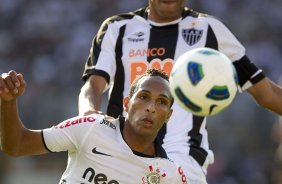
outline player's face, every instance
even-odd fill
[[[166,22],[170,22],[175,20],[181,17],[185,4],[185,0],[149,0],[149,8],[150,10],[149,15],[149,19],[153,20],[153,21],[162,23]]]
[[[127,119],[134,134],[141,137],[148,136],[156,136],[159,130],[165,122],[167,122],[172,112],[170,105],[172,100],[171,94],[170,94],[168,81],[165,80],[159,76],[155,76],[151,77],[147,76],[148,77],[144,77],[138,82],[137,87],[138,88],[134,94],[131,99],[127,98],[124,99],[124,106],[127,113]]]

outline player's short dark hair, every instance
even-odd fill
[[[158,76],[164,79],[169,82],[169,78],[168,76],[163,70],[152,68],[153,69],[148,69],[145,73],[139,76],[135,79],[131,85],[130,90],[129,97],[131,98],[138,88],[138,83],[143,77],[150,76]],[[174,105],[173,104],[174,99],[172,97],[172,100],[170,106]]]

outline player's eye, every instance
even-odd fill
[[[160,99],[159,98],[158,103],[162,105],[168,106],[169,103],[168,100],[164,99]]]
[[[146,96],[148,95],[143,94],[139,95],[139,98],[143,100],[145,100],[149,97]]]

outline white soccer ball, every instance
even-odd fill
[[[170,90],[175,100],[180,106],[198,116],[210,116],[218,113],[231,104],[237,92],[238,80],[236,71],[232,63],[226,55],[216,50],[208,48],[198,48],[189,51],[180,56],[173,67],[170,77]]]

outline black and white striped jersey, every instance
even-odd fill
[[[162,24],[153,22],[147,19],[148,13],[146,7],[129,13],[117,15],[106,19],[94,39],[90,54],[85,66],[83,77],[84,81],[91,75],[98,75],[102,76],[107,80],[110,89],[109,102],[107,112],[110,115],[116,117],[123,112],[122,98],[129,94],[130,85],[135,78],[151,67],[160,68],[170,74],[173,64],[180,55],[189,50],[200,47],[207,47],[217,49],[229,57],[234,64],[238,74],[240,88],[244,90],[264,78],[263,72],[250,62],[245,53],[245,49],[229,29],[216,18],[196,12],[188,8],[185,8],[182,18],[169,23]],[[173,108],[173,114],[170,120],[162,130],[160,135],[163,139],[163,146],[169,154],[176,152],[181,152],[192,155],[196,159],[200,165],[207,165],[213,162],[213,154],[209,148],[205,118],[194,116],[174,103]]]
[[[142,184],[187,184],[186,178],[181,167],[176,165],[172,161],[168,159],[165,152],[158,141],[155,141],[156,152],[156,156],[150,156],[139,153],[131,149],[123,139],[122,129],[125,122],[123,117],[112,121],[105,120],[104,116],[95,114],[94,115],[74,117],[67,120],[57,125],[42,131],[44,144],[49,151],[53,152],[68,151],[68,162],[67,167],[61,179],[60,184],[86,184],[90,183],[125,184],[139,183]]]

